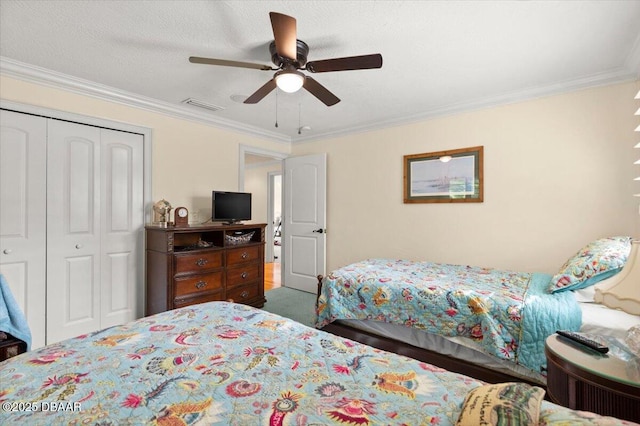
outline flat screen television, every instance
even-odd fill
[[[219,191],[212,191],[212,221],[221,221],[227,224],[231,224],[246,220],[251,220],[251,193]]]

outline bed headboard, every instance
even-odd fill
[[[595,286],[595,293],[594,300],[611,308],[618,308],[628,313],[636,315],[640,315],[640,240],[632,241],[630,254],[622,271],[604,282]]]

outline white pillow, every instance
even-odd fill
[[[595,303],[595,286],[585,288],[572,291],[575,296],[577,301],[583,303]]]

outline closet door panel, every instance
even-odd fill
[[[1,109],[0,114],[0,272],[5,276],[14,297],[27,318],[32,337],[32,349],[45,345],[45,310],[46,282],[45,270],[46,248],[46,140],[47,134],[46,119]]]
[[[96,316],[94,303],[86,303],[95,299],[94,290],[94,286],[86,285],[85,278],[93,276],[93,271],[95,260],[95,256],[88,255],[86,256],[68,256],[64,258],[66,273],[65,287],[62,293],[65,295],[64,324],[69,327],[93,322],[95,316]],[[60,336],[56,340],[60,340],[70,336]]]
[[[103,129],[101,133],[102,149],[102,204],[109,207],[102,211],[102,245],[103,249],[101,286],[101,318],[103,327],[124,323],[142,316],[143,295],[139,294],[143,286],[143,269],[140,260],[142,247],[139,241],[143,241],[144,215],[143,188],[143,139],[141,135]]]
[[[101,232],[100,211],[100,128],[55,120],[49,120],[47,177],[47,344],[100,329],[100,236]]]
[[[68,234],[90,236],[96,234],[94,227],[95,223],[95,203],[97,195],[94,181],[96,176],[96,170],[93,158],[97,155],[95,141],[88,139],[76,137],[69,137],[62,143],[66,144],[62,160],[65,167],[61,170],[64,183],[69,187],[65,190],[61,212],[64,216]]]

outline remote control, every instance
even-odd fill
[[[606,346],[601,344],[578,333],[567,331],[559,330],[555,332],[559,335],[581,344],[590,348],[600,353],[604,354],[608,352],[609,348]]]

